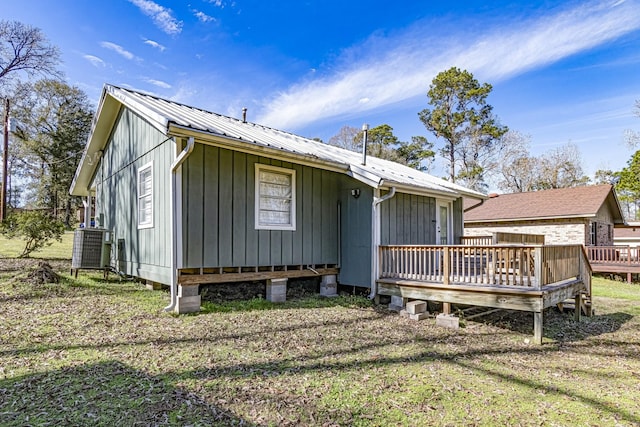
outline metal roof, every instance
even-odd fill
[[[144,93],[111,85],[105,85],[85,154],[80,164],[71,190],[73,194],[78,194],[76,187],[90,175],[87,171],[83,172],[82,168],[90,167],[85,160],[91,150],[96,151],[102,149],[107,141],[94,140],[94,134],[99,133],[102,139],[108,132],[99,132],[100,114],[105,114],[105,105],[114,100],[138,113],[166,135],[172,136],[176,129],[185,129],[227,140],[236,144],[243,144],[248,149],[261,149],[294,156],[321,167],[328,164],[333,166],[374,188],[386,188],[397,186],[399,191],[421,193],[434,193],[445,196],[456,197],[462,196],[485,199],[485,195],[403,165],[371,156],[367,156],[366,165],[361,165],[362,159],[361,154],[265,126],[225,116]]]

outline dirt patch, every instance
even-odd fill
[[[52,266],[48,262],[40,261],[36,269],[29,272],[27,276],[27,281],[32,284],[37,285],[47,284],[52,283],[59,283],[61,277],[54,271]]]
[[[0,272],[8,273],[15,272],[22,272],[31,270],[37,268],[39,263],[44,262],[42,259],[32,258],[0,258]],[[45,260],[51,266],[54,271],[58,272],[68,270],[70,269],[71,261],[69,260]]]

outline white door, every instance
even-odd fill
[[[437,202],[436,227],[436,240],[437,244],[446,245],[450,243],[451,230],[451,226],[449,204],[445,202]]]

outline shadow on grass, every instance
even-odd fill
[[[128,425],[250,425],[246,420],[242,420],[228,411],[215,407],[192,393],[169,385],[161,379],[131,368],[120,362],[109,362],[65,368],[0,381],[0,412],[3,426],[46,425],[103,425],[107,426]]]
[[[555,306],[545,310],[544,317],[543,337],[560,342],[569,342],[580,341],[591,337],[614,332],[620,329],[623,325],[635,317],[623,312],[604,314],[605,315],[582,316],[579,322],[575,322],[573,310],[567,310],[560,312]],[[504,309],[491,312],[468,321],[469,324],[480,323],[524,334],[533,334],[533,320],[534,314],[529,312]]]
[[[274,303],[262,298],[254,298],[242,301],[231,301],[219,302],[203,301],[201,307],[201,311],[190,315],[201,315],[214,313],[247,311],[274,310],[307,309],[339,307],[356,308],[367,308],[373,306],[370,301],[362,297],[344,296],[340,296],[328,298],[317,295],[311,295],[309,296],[299,297],[293,298],[281,303]]]
[[[83,424],[87,421],[95,425],[117,425],[210,424],[235,424],[245,422],[209,404],[216,396],[208,394],[197,395],[166,385],[167,381],[130,368],[117,362],[110,362],[32,375],[0,382],[0,413],[7,414],[8,425],[23,425],[27,419],[33,425],[44,419],[56,425]],[[456,366],[537,392],[542,390],[580,402],[608,415],[632,424],[640,423],[640,417],[630,410],[613,405],[604,397],[594,397],[590,389],[565,387],[553,384],[525,373],[521,375],[505,372],[502,365],[477,364],[479,358],[512,354],[516,357],[530,355],[541,360],[558,357],[558,345],[519,347],[506,340],[497,339],[495,331],[467,334],[452,330],[439,330],[440,332],[417,337],[411,334],[394,338],[384,337],[358,345],[328,346],[319,351],[291,356],[281,355],[268,361],[239,363],[223,366],[204,361],[201,368],[172,373],[185,381],[223,382],[231,384],[240,378],[250,379],[267,375],[273,377],[327,372],[372,371],[381,366],[395,366],[399,368],[409,363],[429,364],[436,361]],[[233,333],[207,338],[197,337],[131,341],[58,347],[69,350],[76,348],[95,348],[155,344],[177,346],[193,344],[225,345],[224,340],[250,336],[256,340],[267,340],[275,334],[301,329],[333,326],[358,329],[360,325],[390,314],[367,310],[361,318],[348,320],[305,322],[296,325],[276,324],[241,334]],[[599,342],[583,341],[565,344],[574,352],[584,354],[637,358],[637,342],[608,342],[605,349]],[[377,349],[393,348],[417,342],[424,350],[406,355],[385,354],[384,350],[375,352],[383,355],[374,358],[362,357]],[[624,313],[600,317],[596,321],[605,320],[612,333],[628,320]],[[252,390],[251,394],[264,393],[265,400],[276,401],[284,397],[265,390]],[[47,351],[58,346],[20,350],[16,352]],[[200,384],[199,389],[205,393],[208,388]],[[72,408],[66,415],[64,408]],[[86,417],[103,417],[94,420]]]
[[[567,400],[578,401],[629,424],[640,424],[640,417],[630,409],[618,407],[607,401],[610,397],[594,397],[591,389],[558,386],[524,373],[520,374],[506,373],[502,366],[494,367],[476,363],[479,358],[512,354],[516,357],[531,355],[543,360],[558,357],[559,347],[581,354],[623,357],[638,360],[640,356],[637,352],[638,341],[624,342],[603,339],[591,340],[587,338],[617,331],[634,317],[621,312],[585,318],[580,323],[573,321],[572,315],[549,310],[545,316],[545,336],[559,341],[541,346],[520,347],[507,340],[496,340],[498,334],[508,335],[507,330],[531,334],[533,322],[531,313],[505,311],[484,322],[504,330],[478,333],[448,330],[435,333],[428,329],[419,339],[410,331],[404,336],[396,338],[379,337],[361,345],[328,346],[320,350],[289,357],[281,355],[266,362],[235,363],[231,366],[207,366],[204,360],[203,367],[177,373],[183,380],[223,380],[231,382],[238,377],[254,378],[266,373],[270,376],[287,376],[293,373],[336,372],[391,366],[401,369],[407,363],[429,363],[439,361],[529,389],[534,393],[541,390],[565,396]],[[167,385],[168,380],[138,371],[116,362],[69,368],[0,381],[0,414],[7,417],[4,425],[43,424],[47,422],[54,425],[123,425],[204,424],[229,424],[246,422],[208,404],[214,397],[191,394],[185,390]],[[212,337],[165,338],[149,340],[124,340],[97,344],[40,346],[7,351],[6,354],[44,352],[53,349],[98,348],[126,346],[162,345],[179,347],[193,343],[222,346],[224,340],[250,336],[258,340],[268,340],[275,334],[307,328],[322,328],[333,326],[357,330],[363,323],[393,315],[382,309],[366,309],[357,320],[318,321],[295,324],[273,324],[244,333],[230,332]],[[328,307],[343,306],[353,307],[354,297],[327,298],[313,297],[308,305],[297,300],[277,305],[258,299],[257,308],[238,305],[236,311],[279,309],[318,308],[320,302]],[[421,351],[407,356],[386,354],[383,349],[415,343],[422,345]],[[121,294],[120,284],[98,281],[87,286],[96,293]],[[266,390],[265,399],[285,399]],[[383,356],[369,359],[370,349]],[[127,291],[145,292],[144,288],[130,287]]]
[[[185,379],[194,379],[206,381],[235,380],[242,378],[250,380],[254,378],[287,376],[293,373],[299,376],[316,373],[329,372],[369,371],[374,372],[381,366],[396,366],[400,369],[408,363],[421,363],[426,365],[436,362],[447,364],[529,389],[538,394],[542,391],[564,396],[571,401],[578,401],[612,417],[636,425],[640,422],[638,414],[606,400],[592,395],[589,389],[574,389],[550,383],[543,379],[539,380],[525,372],[521,375],[505,372],[501,363],[494,367],[476,363],[477,358],[510,354],[520,358],[524,355],[534,356],[541,359],[551,359],[557,355],[558,348],[554,346],[534,346],[515,349],[509,345],[482,346],[481,348],[470,346],[468,339],[451,332],[448,336],[442,336],[439,340],[427,339],[420,340],[426,349],[420,353],[404,356],[388,356],[365,360],[356,356],[377,348],[399,346],[415,341],[415,339],[399,339],[350,347],[346,349],[332,348],[318,354],[289,357],[281,357],[275,360],[257,363],[240,363],[223,368],[215,367],[182,372],[181,376]],[[635,354],[638,343],[625,343],[618,342],[609,344],[616,355],[628,357]],[[596,355],[592,348],[598,345],[585,342],[574,347],[576,351]],[[479,342],[487,342],[496,338],[496,333],[483,333],[475,336]],[[434,346],[442,343],[459,345],[457,350],[439,350]],[[593,371],[592,375],[603,375]]]

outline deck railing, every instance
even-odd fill
[[[462,245],[469,246],[477,246],[494,245],[494,237],[490,235],[485,236],[462,236],[460,239]]]
[[[586,249],[589,261],[594,264],[605,264],[636,265],[640,264],[640,247],[622,246],[588,246]]]
[[[471,246],[463,245],[447,246],[433,245],[390,245],[380,247],[379,277],[410,280],[477,285],[499,285],[522,288],[539,289],[547,285],[586,275],[590,276],[589,266],[581,245],[562,246],[522,245],[515,246],[483,245]]]
[[[461,244],[469,246],[514,244],[529,245],[544,245],[545,241],[545,235],[540,235],[517,233],[499,232],[495,232],[490,235],[480,236],[461,236]]]

